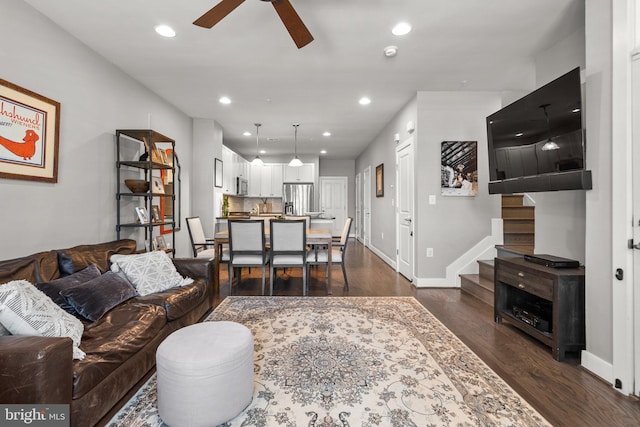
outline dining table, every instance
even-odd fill
[[[322,245],[327,247],[328,259],[328,273],[326,284],[327,294],[331,296],[331,276],[332,258],[330,254],[332,253],[332,242],[333,238],[331,229],[308,228],[306,231],[306,241],[307,245]],[[215,233],[214,237],[215,259],[214,289],[219,293],[220,287],[220,262],[222,250],[222,246],[229,243],[229,237],[228,230],[221,230]],[[265,240],[268,242],[270,238],[270,232],[269,228],[265,226]]]

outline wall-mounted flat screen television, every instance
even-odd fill
[[[487,117],[487,127],[490,179],[489,188],[490,194],[505,193],[583,189],[591,189],[591,176],[590,171],[585,170],[585,146],[582,116],[582,94],[579,67],[571,71]]]

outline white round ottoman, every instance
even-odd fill
[[[232,419],[242,412],[251,402],[253,397],[254,351],[252,335],[248,328],[235,322],[221,321],[217,322],[204,322],[185,327],[170,334],[159,346],[156,353],[157,377],[157,402],[159,415],[166,424],[172,427],[216,426]]]

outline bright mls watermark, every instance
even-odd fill
[[[26,426],[69,427],[70,423],[69,404],[34,405],[24,404],[6,404],[0,406],[0,426]]]

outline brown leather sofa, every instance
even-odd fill
[[[143,379],[155,366],[155,352],[161,341],[174,330],[198,322],[213,306],[213,262],[205,259],[173,259],[174,264],[180,274],[195,279],[193,284],[142,297],[135,297],[115,307],[96,322],[91,323],[83,321],[85,327],[80,346],[87,356],[82,360],[72,360],[72,339],[28,336],[0,336],[0,403],[47,404],[70,404],[71,426],[93,426],[112,410],[125,403],[123,397]],[[60,263],[64,262],[67,269],[71,263],[76,272],[94,263],[102,273],[109,269],[109,257],[114,254],[133,254],[136,250],[136,242],[131,239],[37,253],[29,256],[0,262],[0,284],[19,279],[27,280],[33,283],[48,281],[61,277]]]

